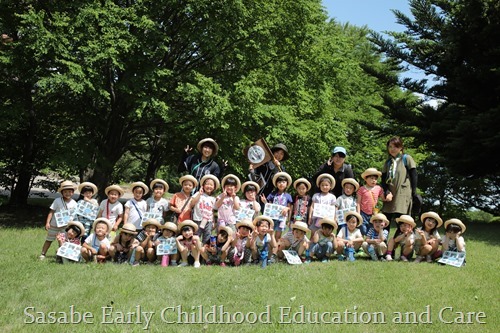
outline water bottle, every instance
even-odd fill
[[[169,265],[169,255],[163,255],[162,257],[161,266],[164,267],[165,267]]]

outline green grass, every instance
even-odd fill
[[[434,332],[497,332],[499,324],[499,236],[500,224],[469,224],[465,237],[467,244],[467,266],[460,268],[427,264],[374,262],[359,260],[353,263],[345,262],[313,263],[309,265],[293,266],[279,263],[264,270],[257,267],[225,268],[218,267],[186,268],[166,268],[159,266],[143,266],[82,264],[60,265],[54,261],[55,244],[51,247],[47,261],[37,260],[45,235],[43,225],[46,209],[16,211],[0,210],[0,273],[0,292],[4,301],[0,311],[0,332],[141,332],[145,326],[145,322],[126,324],[108,324],[102,322],[118,318],[119,312],[136,312],[139,305],[143,311],[154,311],[149,327],[151,332],[222,332],[332,332],[417,332],[427,330]],[[214,306],[223,306],[225,311],[249,313],[249,320],[253,320],[252,312],[258,314],[269,309],[271,324],[210,324],[175,324],[163,322],[159,315],[164,308],[169,321],[177,320],[170,308],[180,306],[184,312],[198,311],[196,307],[201,305],[207,313]],[[25,309],[38,319],[37,311],[47,313],[52,311],[69,313],[73,304],[75,311],[93,313],[92,324],[28,324],[32,319],[24,313]],[[342,312],[342,324],[286,324],[302,305],[305,312]],[[475,316],[472,324],[445,324],[439,320],[439,310],[452,306],[454,310],[445,310],[443,319],[452,320],[457,316],[456,312],[484,312],[487,317],[479,319],[486,324],[475,323]],[[392,322],[398,312],[414,312],[418,315],[428,309],[432,323],[398,324]],[[360,323],[376,312],[383,312],[385,323]],[[358,323],[345,324],[345,310],[358,315]],[[285,314],[289,306],[291,316],[280,319],[280,308]],[[103,318],[103,311],[111,307],[113,316]],[[347,317],[350,322],[355,320],[352,314]]]

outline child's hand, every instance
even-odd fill
[[[204,192],[204,191],[202,187],[201,187],[198,193],[199,193],[200,197]]]
[[[267,200],[264,194],[261,194],[260,196],[261,200],[264,204],[267,203]]]
[[[281,215],[286,216],[287,216],[289,209],[290,208],[286,207],[281,211]]]
[[[188,153],[191,151],[192,151],[192,146],[191,148],[188,144],[184,149],[185,152]]]
[[[94,256],[95,255],[97,254],[97,250],[96,250],[93,248],[91,248],[91,252]]]
[[[253,164],[250,164],[249,166],[249,170],[251,173],[254,169],[254,168]]]
[[[47,222],[45,225],[45,229],[47,232],[50,228],[50,222]]]
[[[179,241],[182,241],[183,237],[184,236],[180,235],[175,238]]]
[[[391,202],[393,198],[393,196],[391,192],[390,191],[388,195],[387,193],[386,200],[384,201],[388,202]]]
[[[280,163],[275,157],[273,160],[273,162],[275,165],[275,166],[279,168],[281,164]]]
[[[327,161],[327,165],[330,166],[331,166],[333,162],[333,158],[331,156]]]

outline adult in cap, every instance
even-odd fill
[[[272,159],[256,168],[254,168],[253,164],[249,164],[249,179],[259,184],[260,188],[257,196],[260,200],[262,194],[266,197],[271,193],[274,187],[272,181],[274,176],[277,172],[281,172],[285,171],[285,167],[281,163],[289,159],[289,153],[286,145],[282,143],[279,143],[271,148],[272,155]],[[260,201],[263,210],[264,206],[262,201]],[[291,186],[291,183],[287,184]]]
[[[186,171],[197,179],[199,184],[201,179],[204,175],[210,174],[213,175],[219,179],[223,173],[224,168],[226,164],[225,161],[221,166],[213,159],[218,153],[219,147],[216,141],[211,138],[204,138],[198,142],[197,147],[198,153],[194,154],[189,153],[193,150],[189,145],[185,147],[182,160],[178,168],[178,172],[182,172]],[[198,191],[199,187],[195,186],[194,192]]]
[[[316,184],[318,176],[325,173],[329,174],[335,178],[335,184],[331,192],[337,197],[342,196],[342,181],[346,178],[354,178],[354,174],[352,169],[350,165],[344,162],[348,153],[345,148],[340,146],[335,146],[331,151],[331,156],[325,163],[320,166],[318,170],[312,178],[312,182],[315,186],[314,192],[319,192],[319,188]]]

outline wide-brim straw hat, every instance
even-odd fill
[[[345,213],[344,214],[344,221],[348,222],[347,221],[347,218],[350,216],[355,216],[357,220],[357,227],[358,227],[363,223],[363,219],[361,215],[355,211],[350,211]]]
[[[306,188],[308,192],[311,188],[311,183],[305,178],[299,178],[293,182],[293,186],[297,191],[297,187],[300,183],[304,183],[306,187]]]
[[[150,186],[150,187],[152,191],[155,185],[155,184],[159,183],[163,185],[165,193],[166,191],[167,193],[169,189],[169,185],[164,180],[160,179],[155,179],[151,181]]]
[[[60,186],[57,191],[60,193],[64,190],[71,190],[75,191],[76,189],[76,185],[71,181],[63,181],[60,185]]]
[[[209,179],[212,179],[214,182],[215,186],[214,191],[220,188],[220,183],[219,179],[215,176],[210,174],[207,174],[202,177],[200,181],[200,186],[203,187],[204,182]]]
[[[373,223],[374,220],[379,219],[385,222],[386,225],[386,227],[389,222],[389,221],[386,216],[382,213],[378,213],[373,215],[372,216],[370,219],[370,223]]]
[[[253,221],[252,222],[255,227],[257,226],[257,222],[262,221],[267,221],[269,224],[269,229],[273,230],[274,228],[274,223],[273,221],[270,217],[262,215],[258,215],[260,216],[255,217]]]
[[[430,217],[431,218],[435,219],[437,222],[437,227],[438,229],[441,225],[442,227],[443,221],[442,219],[437,213],[430,211],[429,212],[423,213],[420,218],[422,223],[424,223],[425,219]]]
[[[80,237],[84,235],[85,233],[85,228],[81,222],[77,221],[69,221],[67,225],[66,230],[71,226],[75,226],[79,228],[80,230],[80,234],[76,237]]]
[[[280,143],[277,144],[271,148],[271,152],[273,153],[278,150],[283,150],[284,152],[284,156],[282,160],[283,161],[287,161],[285,160],[289,159],[289,153],[287,148],[284,144]]]
[[[224,188],[225,184],[225,183],[229,178],[233,178],[235,179],[237,184],[236,183],[236,188],[235,192],[239,192],[239,191],[241,187],[241,182],[239,178],[236,175],[232,174],[228,174],[222,179],[221,184],[222,188]]]
[[[194,176],[190,175],[185,175],[179,178],[179,183],[182,187],[183,182],[187,180],[192,182],[193,183],[193,187],[197,187],[198,185],[198,181]]]
[[[286,178],[287,180],[287,184],[286,188],[288,188],[292,183],[292,179],[290,175],[288,173],[284,172],[277,172],[273,177],[272,182],[275,187],[277,187],[277,179],[282,176]]]
[[[241,227],[246,227],[252,230],[253,232],[254,228],[254,225],[251,220],[247,219],[244,219],[236,223],[236,229],[240,228]]]
[[[130,186],[132,192],[135,187],[141,187],[143,190],[143,195],[146,195],[149,191],[149,187],[148,189],[147,185],[140,181],[136,182],[133,182]]]
[[[193,228],[195,233],[196,232],[198,231],[198,225],[194,222],[191,220],[185,220],[179,224],[178,227],[178,232],[181,233],[182,228],[185,226],[189,226]]]
[[[458,219],[454,218],[451,219],[447,220],[444,224],[445,229],[446,229],[448,225],[452,224],[456,224],[456,225],[460,226],[462,235],[466,230],[466,226],[463,223],[463,222]]]
[[[105,188],[105,193],[107,197],[109,195],[107,194],[111,191],[116,191],[122,196],[124,195],[124,191],[120,186],[116,185],[111,185]]]
[[[259,192],[260,191],[260,187],[256,182],[252,181],[247,181],[243,183],[241,187],[242,189],[243,194],[245,192],[245,188],[250,185],[252,185],[256,188],[256,192]]]
[[[323,178],[325,178],[329,179],[332,185],[331,186],[332,190],[335,187],[336,183],[336,182],[335,178],[331,175],[327,173],[323,173],[318,176],[316,180],[316,185],[319,189],[320,186],[320,183]]]
[[[158,231],[161,227],[161,225],[156,218],[150,218],[148,219],[142,223],[142,227],[145,229],[147,226],[152,225],[156,226],[156,227]]]
[[[108,228],[108,233],[110,232],[112,228],[112,224],[111,221],[103,217],[99,218],[98,218],[93,222],[92,229],[93,230],[95,230],[96,225],[100,222],[103,222],[107,224]]]
[[[124,224],[120,231],[120,233],[126,233],[134,235],[137,235],[137,230],[134,224],[130,223],[125,223],[127,224]]]
[[[162,230],[166,229],[171,231],[175,233],[173,234],[177,233],[178,229],[176,224],[172,222],[167,222],[163,225],[162,225],[160,229]]]
[[[309,231],[308,226],[305,222],[296,222],[291,225],[292,230],[297,229],[302,231],[306,233]]]
[[[359,184],[354,178],[346,178],[342,180],[341,184],[342,188],[346,185],[344,184],[351,184],[355,187],[355,191],[358,191],[360,185]]]
[[[337,223],[332,219],[330,218],[322,218],[320,221],[320,225],[328,224],[328,225],[332,226],[333,230],[333,231],[335,234],[338,227]]]
[[[373,175],[377,175],[375,176],[380,177],[382,176],[382,173],[375,168],[367,168],[361,175],[361,176],[365,181],[366,179],[366,177]]]
[[[220,227],[219,230],[219,231],[223,230],[227,232],[226,233],[228,234],[228,237],[232,237],[233,235],[233,231],[230,227],[226,226],[222,226],[224,227]]]
[[[93,195],[96,195],[98,191],[98,189],[96,185],[90,182],[82,182],[78,187],[78,192],[82,193],[82,189],[85,187],[91,187],[93,191]]]
[[[202,148],[205,143],[209,143],[213,144],[214,148],[214,150],[212,154],[213,157],[217,155],[219,148],[219,147],[215,140],[211,138],[205,138],[201,140],[200,140],[197,145],[197,149],[200,153],[202,150]]]
[[[401,216],[395,219],[397,224],[401,223],[405,223],[410,224],[414,229],[416,226],[416,224],[414,220],[411,216],[407,215],[401,215]]]

